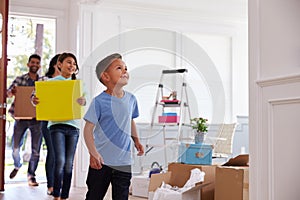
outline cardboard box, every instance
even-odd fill
[[[248,155],[240,155],[235,158],[229,160],[229,162],[225,163],[225,166],[218,166],[216,169],[215,192],[215,200],[249,200],[249,167],[247,166],[241,166],[243,165],[247,165],[248,163]],[[230,165],[239,165],[237,166],[228,166]]]
[[[148,192],[150,180],[149,176],[133,176],[131,180],[132,194],[134,196],[143,197],[147,198],[148,196]]]
[[[203,184],[209,184],[201,189],[201,200],[213,200],[214,198],[214,193],[215,185],[214,187],[215,179],[215,174],[216,166],[212,165],[194,165],[178,163],[170,163],[168,166],[168,171],[172,172],[173,174],[172,179],[171,181],[175,183],[180,187],[182,187],[189,178],[190,176],[190,171],[195,168],[199,168],[201,171],[205,172],[205,175]]]
[[[231,158],[224,164],[221,166],[249,166],[249,155],[247,154],[242,154],[240,155],[239,155],[233,158]]]
[[[172,186],[177,186],[177,184],[171,180],[172,174],[172,172],[166,172],[168,173],[160,174],[153,174],[151,177],[149,187],[149,200],[152,200],[155,194],[154,193],[157,188],[161,186],[162,182],[164,182]],[[188,200],[192,200],[199,199],[200,197],[200,189],[208,184],[200,183],[186,191],[182,193],[172,194],[165,196],[165,199]],[[185,180],[185,181],[186,182],[188,179]]]
[[[36,95],[39,99],[39,103],[36,107],[36,114],[37,120],[58,121],[62,121],[75,119],[79,119],[83,117],[83,107],[78,104],[76,100],[83,95],[82,90],[82,84],[80,80],[69,80],[65,81],[41,81],[35,83],[36,87]]]
[[[179,153],[178,162],[179,162],[187,164],[194,164],[207,165],[211,165],[212,163],[212,145],[202,144],[189,144],[181,143],[179,147]]]
[[[170,163],[168,166],[168,173],[154,174],[151,177],[149,187],[149,199],[153,198],[154,191],[161,186],[162,181],[169,184],[173,186],[183,187],[186,182],[190,177],[191,170],[195,168],[199,168],[200,170],[205,172],[204,182],[196,185],[195,187],[189,190],[182,194],[181,199],[189,199],[193,200],[201,198],[201,200],[214,200],[214,192],[215,166],[190,165],[178,163]]]
[[[226,167],[220,166],[216,168],[215,194],[215,200],[248,200],[249,198],[249,167]]]
[[[31,119],[36,117],[36,108],[32,105],[31,101],[31,97],[32,93],[34,90],[34,86],[18,86],[16,87],[15,102],[15,114],[14,112],[15,119]]]

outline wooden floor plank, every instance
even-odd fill
[[[46,183],[42,183],[37,187],[32,187],[28,186],[27,182],[21,182],[19,183],[13,183],[5,184],[5,190],[4,192],[0,192],[0,200],[51,200],[54,198],[53,197],[46,194],[47,188],[47,187]],[[70,191],[70,195],[69,200],[83,200],[85,199],[85,195],[87,190],[84,188],[72,187]],[[135,197],[130,195],[128,200],[145,200],[145,198],[143,198]],[[105,200],[111,200],[111,191],[109,190],[105,198]]]

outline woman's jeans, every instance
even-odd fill
[[[102,165],[102,169],[94,169],[90,167],[89,168],[88,174],[86,182],[88,189],[86,196],[86,200],[99,200],[104,198],[108,188],[111,182],[112,188],[112,200],[128,200],[130,182],[132,175],[131,170],[131,166],[110,166]]]
[[[58,124],[50,126],[50,132],[53,144],[55,156],[54,184],[54,188],[53,195],[55,197],[60,197],[64,199],[68,198],[71,184],[73,164],[74,157],[79,136],[79,129],[69,125],[63,124]]]
[[[54,148],[52,142],[51,135],[49,129],[47,128],[48,122],[49,121],[41,121],[41,127],[43,135],[47,148],[47,153],[45,166],[47,181],[47,186],[48,188],[53,187],[54,183],[54,169],[55,163],[54,156]]]
[[[12,155],[14,162],[14,166],[15,168],[19,168],[22,166],[20,154],[20,149],[23,144],[26,130],[29,129],[31,134],[31,155],[28,166],[28,176],[31,177],[35,177],[35,172],[37,168],[39,160],[40,154],[40,150],[42,138],[42,135],[40,130],[41,126],[40,127],[40,122],[35,120],[36,119],[33,119],[29,120],[15,120],[13,137],[12,140],[12,146],[13,150]]]

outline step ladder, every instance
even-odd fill
[[[186,77],[187,69],[176,69],[172,70],[163,70],[161,75],[156,94],[155,103],[151,118],[150,133],[153,131],[153,127],[158,125],[162,127],[162,133],[164,153],[165,167],[168,163],[167,156],[167,140],[173,141],[174,144],[178,146],[179,142],[183,139],[182,134],[182,126],[186,125],[190,126],[191,114],[190,107],[189,107],[187,90]],[[177,92],[173,90],[169,96],[164,96],[164,88],[165,78],[173,75],[178,75],[178,74],[182,75],[182,82],[179,87],[180,87],[180,92],[177,96]],[[149,136],[146,139],[146,146],[145,157],[152,150],[155,148],[159,148],[159,145],[151,144],[149,142]],[[166,137],[167,127],[171,126],[177,126],[177,134],[173,137]],[[170,108],[171,108],[177,111],[178,115],[174,116],[168,116],[168,113],[165,113],[165,111]],[[162,111],[159,121],[157,119],[157,111],[160,107]],[[170,122],[168,119],[176,120]],[[168,98],[172,98],[171,100]]]

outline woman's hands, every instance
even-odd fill
[[[86,100],[84,96],[81,96],[83,97],[79,97],[77,100],[77,103],[82,106],[85,106],[86,104]]]
[[[85,97],[81,96],[83,97],[80,97],[76,100],[79,105],[84,106],[86,105],[86,101]],[[31,103],[34,105],[32,106],[36,106],[39,102],[39,98],[34,95],[31,97]]]

